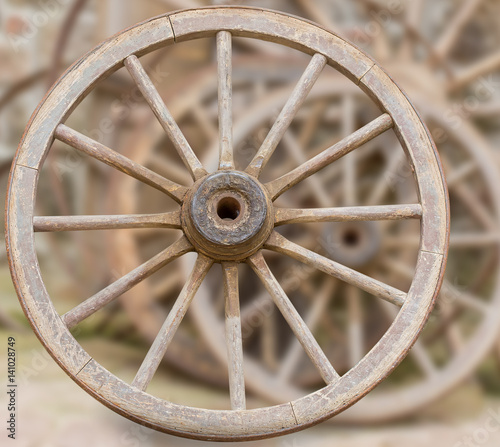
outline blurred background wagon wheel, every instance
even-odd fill
[[[453,223],[451,240],[452,258],[441,297],[425,338],[417,343],[394,378],[383,385],[384,392],[374,393],[334,420],[360,423],[385,421],[409,415],[447,393],[469,376],[489,352],[495,340],[500,320],[500,304],[498,250],[500,241],[497,213],[490,211],[498,209],[498,194],[492,149],[471,126],[465,125],[457,131],[442,119],[443,109],[430,109],[420,100],[424,119],[431,125],[443,129],[449,140],[439,146],[450,183]],[[394,141],[382,140],[361,158],[350,160],[346,155],[344,168],[312,185],[302,201],[302,206],[312,199],[317,206],[347,205],[359,189],[361,204],[368,205],[389,199],[396,192],[400,202],[415,200],[414,190],[408,186],[412,173],[402,165],[404,158],[395,156]],[[323,127],[334,128],[333,139],[340,139],[343,131],[357,123],[369,108],[358,90],[332,76],[315,86],[291,130],[282,141],[280,165],[293,159],[297,163],[309,156],[307,150],[317,153],[317,147],[304,143],[309,135],[321,135],[324,139],[333,138]],[[319,378],[312,368],[300,364],[300,345],[279,345],[285,356],[280,356],[269,342],[266,326],[274,326],[274,333],[281,333],[270,307],[270,298],[265,295],[251,294],[251,289],[243,288],[243,327],[249,337],[255,331],[261,335],[245,341],[249,343],[262,343],[261,350],[255,348],[263,374],[257,376],[252,369],[247,378],[248,387],[265,398],[280,401],[281,397],[274,381],[274,376],[290,380],[288,393],[292,396],[301,394],[294,386],[313,386]],[[324,251],[338,261],[367,270],[370,276],[378,275],[381,267],[405,277],[412,272],[404,266],[409,254],[417,248],[418,228],[410,229],[407,225],[394,235],[383,238],[373,247],[368,238],[384,233],[379,229],[356,223],[344,223],[323,231],[319,241]],[[343,335],[340,331],[322,347],[336,357],[336,363],[347,370],[357,363],[386,325],[392,311],[383,307],[377,311],[369,308],[366,301],[353,289],[345,288],[334,293],[334,285],[328,282],[318,288],[315,306],[304,296],[297,296],[318,326],[316,336],[336,325],[325,316],[329,298],[340,295],[346,302],[347,328]],[[267,95],[238,120],[234,133],[236,153],[247,155],[246,141],[249,136],[260,135],[273,118],[272,111],[280,108],[287,99],[287,88]],[[209,297],[209,289],[203,292],[192,308],[196,321],[219,359],[224,362],[224,339],[213,327],[224,324]],[[358,176],[367,171],[367,165],[379,176],[375,188],[368,192],[350,179],[350,169]],[[329,117],[329,121],[318,120],[313,113],[319,108]],[[306,273],[297,280],[311,283],[314,290],[314,279]],[[325,192],[336,178],[336,187],[330,188],[338,194],[329,195]],[[310,244],[318,244],[318,233],[311,233]],[[387,250],[384,256],[376,256],[379,245]],[[372,167],[382,164],[383,169],[378,172]],[[279,364],[283,365],[281,371],[272,368]],[[317,128],[310,130],[311,120]],[[269,351],[274,357],[269,362]]]
[[[421,0],[391,5],[383,1],[370,0],[348,3],[334,0],[324,1],[299,0],[307,15],[330,29],[342,29],[341,34],[357,44],[376,59],[387,66],[394,78],[408,89],[407,82],[416,84],[423,92],[430,86],[436,95],[429,104],[437,97],[446,100],[440,121],[445,120],[448,127],[458,131],[461,126],[481,134],[478,138],[484,140],[477,143],[482,147],[486,139],[497,158],[500,145],[500,50],[500,23],[497,19],[500,13],[500,3],[494,0],[465,0],[461,2],[445,1],[437,3],[426,0]],[[498,383],[486,377],[491,374],[491,367],[486,365],[484,371],[480,371],[480,376],[486,386],[498,389]],[[446,142],[447,138],[441,126],[431,130],[436,141]],[[492,255],[490,262],[484,265],[485,272],[490,272],[497,262]],[[497,364],[500,365],[500,342],[496,348]]]
[[[401,69],[402,79],[406,78],[422,88],[422,79],[427,78],[426,85],[434,87],[434,93],[446,100],[447,104],[440,118],[456,131],[462,126],[482,134],[477,137],[488,142],[498,160],[500,143],[500,46],[500,24],[497,18],[500,13],[500,4],[493,0],[466,0],[459,3],[448,1],[438,4],[425,0],[419,0],[407,5],[405,9],[395,14],[388,13],[387,5],[382,2],[369,0],[364,2],[364,27],[364,31],[370,30],[368,34],[358,35],[358,43],[363,42],[362,48],[382,63],[392,60],[388,66],[396,80],[400,79],[397,68]],[[318,21],[326,26],[334,26],[335,20],[322,2],[310,2]],[[447,137],[442,131],[442,125],[431,130],[436,141],[442,140],[446,142]],[[490,263],[484,265],[485,272],[490,272],[497,262],[492,255]],[[496,348],[497,364],[500,365],[500,341]],[[488,386],[498,387],[498,383],[486,380]],[[493,228],[485,224],[489,232]],[[401,44],[395,45],[396,39]]]

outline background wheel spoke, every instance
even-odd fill
[[[436,46],[436,52],[441,58],[445,58],[454,47],[459,37],[461,32],[464,27],[472,17],[474,13],[483,0],[469,0],[464,2],[460,8],[456,13],[454,17],[439,40]]]
[[[487,315],[489,309],[488,304],[484,302],[481,298],[470,293],[464,290],[460,290],[446,279],[444,279],[440,292],[440,296],[446,297],[446,301],[455,303],[465,308],[473,309],[482,314]],[[394,272],[400,275],[404,278],[411,280],[414,275],[413,269],[401,262],[386,258],[381,260],[381,263]]]
[[[348,312],[348,331],[349,353],[349,360],[351,368],[355,366],[363,357],[365,352],[364,345],[363,318],[363,312],[360,289],[348,285],[346,293]]]
[[[331,302],[335,292],[336,284],[335,280],[329,278],[324,284],[319,292],[315,297],[312,305],[305,319],[305,324],[309,327],[311,331],[314,331],[324,313],[328,311],[328,307]],[[278,376],[281,381],[288,381],[292,376],[303,354],[303,350],[299,340],[295,338],[285,354],[281,362],[281,366],[279,371]]]
[[[450,90],[455,90],[466,86],[471,83],[475,80],[482,76],[484,76],[497,70],[500,68],[500,51],[483,60],[468,68],[458,73],[451,82]]]

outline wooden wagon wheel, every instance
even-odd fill
[[[221,7],[180,12],[151,19],[108,40],[72,67],[49,93],[35,113],[22,140],[12,170],[9,194],[7,224],[9,257],[13,278],[21,303],[37,335],[61,367],[90,394],[114,410],[131,419],[162,431],[198,439],[233,440],[261,438],[296,431],[339,413],[364,396],[393,370],[414,343],[430,312],[442,278],[447,251],[448,213],[446,189],[437,156],[427,131],[404,94],[374,62],[339,37],[308,22],[274,12],[247,8]],[[397,318],[375,347],[351,371],[340,377],[319,346],[266,264],[261,250],[265,249],[284,253],[400,307]],[[61,317],[56,312],[41,280],[34,244],[34,231],[146,227],[182,228],[184,236],[155,257]],[[222,263],[225,283],[231,410],[219,411],[182,406],[152,396],[145,391],[200,284],[214,263]],[[239,316],[237,264],[247,262],[258,275],[327,384],[324,388],[294,401],[271,407],[246,410]],[[95,361],[76,341],[69,329],[172,260],[192,250],[198,253],[196,265],[131,385],[123,382]],[[33,217],[38,173],[55,137],[165,193],[182,206],[179,211],[162,215]],[[166,179],[62,124],[96,82],[125,65],[175,145],[195,184],[184,187]],[[393,128],[411,163],[421,203],[372,208],[299,210],[274,209],[273,203],[281,194],[362,144]],[[220,169],[209,175],[187,143],[142,67],[137,57],[175,42],[216,35],[218,45],[220,98]],[[313,58],[261,148],[245,171],[234,170],[231,140],[231,35],[265,39],[311,54]],[[421,238],[415,275],[407,294],[291,243],[272,229],[284,219],[296,222],[353,219],[421,219]],[[304,99],[327,63],[361,87],[383,111],[379,118],[287,174],[264,185],[257,179]]]

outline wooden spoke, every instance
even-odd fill
[[[444,278],[440,292],[440,296],[445,298],[447,302],[451,302],[466,308],[472,309],[482,314],[488,315],[489,309],[488,304],[481,299],[481,298],[463,290],[460,290]],[[414,274],[413,269],[401,262],[386,258],[380,261],[394,272],[409,280],[413,278]]]
[[[425,375],[430,377],[437,373],[437,368],[422,342],[419,340],[417,340],[409,353],[409,354],[414,360]]]
[[[365,201],[365,205],[372,206],[376,205],[382,202],[384,198],[391,190],[391,184],[388,180],[388,175],[397,175],[396,173],[405,159],[405,154],[399,146],[393,148],[394,155],[392,155],[385,169],[385,175],[381,175]]]
[[[261,280],[271,296],[273,300],[311,360],[318,369],[325,383],[329,384],[335,382],[339,379],[339,375],[335,370],[303,320],[270,270],[261,252],[259,252],[249,258],[248,262],[254,270]]]
[[[156,371],[188,308],[197,291],[214,261],[200,254],[198,257],[192,272],[175,303],[174,304],[144,360],[131,385],[145,391]]]
[[[190,146],[157,90],[136,56],[130,56],[124,62],[127,69],[162,126],[175,147],[178,153],[194,180],[196,180],[206,175],[206,171]]]
[[[456,90],[460,88],[464,87],[468,85],[480,77],[488,74],[500,69],[500,51],[483,60],[463,71],[458,73],[452,81],[451,80],[450,90]]]
[[[453,48],[457,41],[463,28],[468,22],[483,0],[469,0],[464,2],[460,9],[456,13],[454,17],[439,40],[435,48],[436,53],[442,58],[445,58]]]
[[[479,313],[487,316],[491,309],[488,303],[483,300],[479,297],[472,294],[464,290],[459,289],[447,280],[444,280],[440,293],[444,297],[446,297],[446,302],[454,302],[458,305],[465,308],[474,310]]]
[[[258,177],[279,143],[287,129],[315,83],[326,64],[326,58],[320,54],[315,54],[303,74],[291,95],[254,158],[245,171],[253,176]]]
[[[451,233],[449,245],[450,249],[472,249],[486,247],[500,243],[500,233],[496,232],[474,233]],[[404,235],[402,236],[396,236],[387,238],[383,243],[386,248],[418,248],[420,244],[420,236],[416,235]]]
[[[354,207],[320,208],[306,209],[295,209],[275,208],[275,226],[296,223],[338,222],[371,221],[388,220],[419,219],[422,215],[422,208],[420,204],[410,204],[406,205],[366,206]]]
[[[493,232],[497,232],[497,223],[490,210],[476,196],[465,183],[455,183],[449,186],[450,195],[455,197],[460,200],[474,218],[487,230]]]
[[[179,240],[163,251],[127,274],[65,314],[62,318],[68,328],[72,328],[136,285],[157,271],[161,268],[184,254],[193,250],[192,244],[183,235]]]
[[[469,176],[474,173],[478,170],[478,166],[475,160],[471,160],[465,163],[464,163],[459,167],[450,172],[447,176],[447,183],[448,187],[453,186],[465,180]]]
[[[477,248],[486,246],[490,246],[494,244],[498,244],[500,241],[500,233],[496,232],[487,232],[483,233],[453,233],[450,237],[450,248]]]
[[[219,169],[234,169],[232,133],[232,37],[230,33],[226,31],[220,31],[217,35],[217,51],[218,73],[218,97],[219,119],[219,132],[220,150]]]
[[[226,341],[228,356],[229,384],[230,388],[231,408],[234,410],[242,410],[246,408],[245,397],[245,388],[243,362],[243,354],[241,324],[240,313],[238,274],[237,264],[233,263],[223,263],[224,291],[225,297]]]
[[[56,128],[55,134],[55,138],[118,170],[135,178],[167,194],[180,204],[188,189],[185,187],[171,181],[118,153],[98,142],[93,140],[62,124]]]
[[[181,229],[180,215],[179,211],[157,214],[117,215],[111,215],[101,216],[97,215],[81,216],[60,216],[34,217],[34,232],[40,232],[84,231],[91,230],[122,229],[147,228],[168,228]]]
[[[365,352],[364,345],[363,320],[363,312],[360,289],[348,285],[346,292],[348,315],[348,331],[349,353],[349,358],[350,366],[353,367],[363,358]]]
[[[248,304],[242,308],[241,315],[242,325],[244,326],[251,325],[252,319],[257,318],[260,314],[269,312],[269,306],[272,305],[272,301],[268,293],[264,291],[265,292],[261,293],[256,297]],[[304,272],[303,280],[307,282],[314,272],[312,268],[309,272]],[[285,283],[284,289],[286,293],[294,286],[292,282],[288,286]]]
[[[352,206],[357,203],[358,195],[357,171],[358,167],[358,162],[355,151],[346,155],[343,160],[343,182],[342,186],[343,190],[343,206]],[[342,126],[342,134],[346,137],[352,134],[356,130],[355,123],[355,102],[352,95],[344,95],[342,106],[343,113]]]
[[[312,305],[305,319],[305,322],[308,328],[313,332],[316,327],[327,310],[330,303],[334,295],[336,286],[336,281],[332,279],[328,279],[324,284],[320,291],[315,297]],[[287,381],[291,378],[304,351],[298,339],[295,338],[284,356],[278,375],[279,381]]]
[[[265,244],[265,248],[287,255],[301,262],[311,266],[349,284],[353,285],[375,296],[383,299],[400,307],[403,305],[407,295],[406,293],[356,271],[291,242],[275,231]]]
[[[324,184],[318,176],[312,176],[304,180],[304,187],[308,188],[310,194],[314,197],[321,207],[327,207],[331,205],[332,201],[332,196],[328,192]],[[307,159],[303,151],[303,147],[290,131],[283,136],[283,143],[285,148],[297,164],[301,164],[307,161]]]
[[[363,145],[363,151],[361,151],[357,154],[357,161],[361,163],[365,162],[376,153],[380,152],[380,145],[378,141],[371,140]],[[317,176],[308,177],[308,179],[312,179],[318,177],[324,182],[331,181],[340,177],[343,173],[343,167],[341,163],[331,165],[327,171],[319,172]],[[332,145],[336,144],[338,141],[338,136],[334,139],[330,139],[330,143],[326,144],[321,144],[321,148],[311,151],[314,153],[319,153],[323,149]],[[380,203],[379,202],[375,203],[367,203],[375,205]]]
[[[270,192],[273,199],[274,200],[286,191],[308,177],[322,169],[326,166],[381,134],[389,129],[393,127],[393,121],[389,114],[384,114],[359,130],[330,147],[324,151],[290,172],[266,184],[266,186]]]

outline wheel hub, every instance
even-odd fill
[[[325,247],[332,259],[345,265],[352,267],[360,267],[369,263],[377,255],[381,242],[381,235],[379,227],[376,222],[341,222],[337,223],[332,223],[326,235],[326,239],[328,248]]]
[[[194,184],[184,202],[182,215],[185,232],[192,243],[205,254],[217,260],[239,260],[244,259],[252,254],[261,247],[272,231],[272,204],[262,184],[254,178],[242,172],[236,171],[219,171],[202,179]]]

